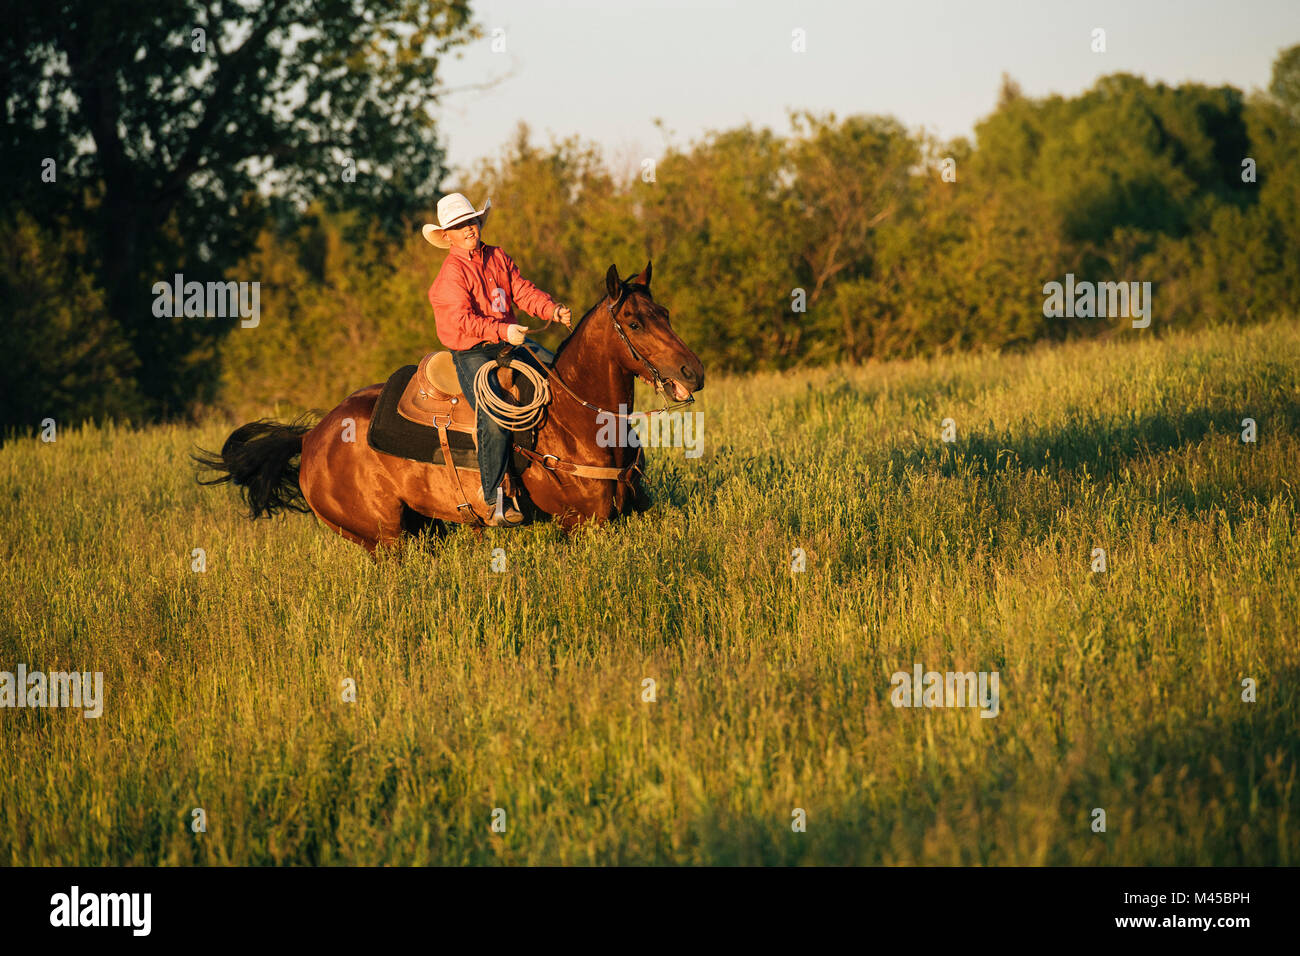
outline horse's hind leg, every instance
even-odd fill
[[[320,423],[303,437],[299,481],[304,498],[321,522],[347,539],[362,546],[374,557],[380,544],[390,548],[400,542],[403,530],[403,503],[377,454],[354,436],[366,434],[370,412],[382,386],[371,386],[355,393],[325,416]]]
[[[317,517],[325,525],[346,539],[362,546],[375,558],[379,558],[378,547],[397,548],[403,540],[402,512],[403,504],[396,500],[390,513],[377,513],[373,502],[364,516],[356,513],[325,513],[325,506],[319,507],[309,497],[308,501]]]
[[[428,537],[423,539],[427,544],[432,537],[443,538],[447,533],[447,527],[443,521],[425,516],[403,504],[399,522],[400,533],[393,535],[386,535],[379,539],[367,538],[353,532],[318,514],[321,522],[347,539],[365,547],[372,557],[378,559],[377,549],[381,543],[388,548],[398,548],[410,541],[419,539],[421,535],[427,533]]]
[[[375,558],[379,541],[360,536],[331,521],[319,513],[315,513],[320,522],[346,539],[364,547]]]

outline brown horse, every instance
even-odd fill
[[[636,449],[598,445],[599,413],[631,410],[634,375],[660,387],[668,398],[685,400],[704,385],[704,366],[671,329],[668,312],[650,297],[651,264],[639,275],[622,281],[613,265],[606,274],[606,295],[589,310],[557,351],[551,372],[551,401],[521,479],[535,508],[558,519],[566,530],[588,520],[603,522],[646,504],[635,465]],[[478,474],[464,471],[460,480],[477,519],[459,510],[460,498],[442,464],[416,462],[374,451],[365,440],[343,440],[348,418],[352,436],[366,434],[382,385],[375,384],[352,393],[313,427],[262,420],[242,426],[228,437],[219,455],[204,451],[194,459],[220,473],[204,485],[230,481],[241,488],[253,519],[283,510],[311,511],[328,527],[371,552],[426,528],[444,532],[443,522],[473,522],[490,517]]]

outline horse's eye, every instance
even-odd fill
[[[635,322],[629,322],[629,328],[633,330],[640,330],[640,325]]]

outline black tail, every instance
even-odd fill
[[[202,449],[191,457],[201,465],[220,473],[209,480],[198,479],[200,484],[208,485],[232,482],[240,488],[251,518],[271,517],[282,510],[310,512],[298,483],[299,467],[292,461],[301,454],[303,436],[312,426],[301,418],[293,423],[285,424],[264,419],[241,426],[227,438],[219,455]]]

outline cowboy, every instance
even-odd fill
[[[429,292],[439,340],[451,351],[461,389],[477,413],[474,379],[479,367],[496,360],[502,342],[521,347],[530,328],[515,322],[514,305],[545,321],[557,321],[572,329],[572,312],[522,277],[516,264],[504,250],[481,242],[481,232],[491,207],[490,199],[478,210],[462,193],[451,193],[437,203],[438,224],[424,224],[421,234],[438,249],[450,249]],[[498,504],[490,523],[498,526],[519,524],[524,519],[513,487],[503,488],[507,461],[513,440],[511,433],[480,413],[476,423],[479,467],[485,502]]]

